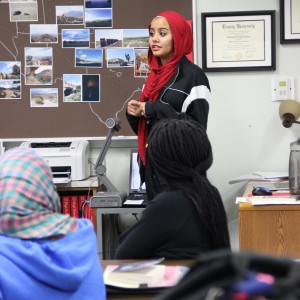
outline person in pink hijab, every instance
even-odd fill
[[[151,182],[148,182],[147,170],[145,175],[146,164],[145,153],[149,133],[154,124],[158,121],[165,118],[186,119],[191,119],[197,121],[206,129],[209,109],[210,87],[208,79],[203,70],[188,59],[186,55],[190,54],[193,49],[193,40],[191,27],[183,16],[176,12],[168,10],[160,13],[154,17],[149,26],[149,40],[148,61],[150,68],[150,72],[146,81],[143,91],[139,100],[129,100],[126,114],[129,124],[138,137],[139,162],[140,166],[141,182],[146,182],[148,198],[150,201],[154,195],[151,186]]]

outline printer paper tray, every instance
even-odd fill
[[[71,182],[71,178],[53,178],[53,182],[56,184],[63,183],[67,183]]]
[[[53,181],[55,184],[62,183],[67,183],[71,182],[71,173],[69,172],[52,172],[53,177]]]

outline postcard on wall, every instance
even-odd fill
[[[85,102],[100,102],[100,75],[98,74],[88,74],[86,75],[82,75],[82,101]]]
[[[30,24],[30,43],[58,43],[58,26],[55,24]]]
[[[127,67],[134,67],[134,49],[132,48],[107,48],[106,51],[106,56],[107,68]]]
[[[112,8],[95,8],[97,7],[90,8],[86,7],[84,11],[85,13],[84,17],[85,21],[85,27],[90,28],[112,28],[113,26]],[[94,0],[90,1],[86,1],[93,3],[90,5],[95,5],[99,3],[109,2],[111,1],[101,0],[96,1],[98,0],[92,1]]]
[[[73,5],[69,5],[71,6],[56,6],[56,24],[61,25],[83,25],[83,6]]]
[[[10,20],[11,22],[15,21],[19,22],[38,21],[38,8],[37,3],[36,1],[32,2],[21,2],[15,3],[11,0],[9,4],[10,16]]]
[[[123,32],[123,47],[137,47],[141,48],[144,47],[148,47],[149,41],[149,30],[147,29],[124,29]]]
[[[0,61],[0,100],[5,99],[21,99],[21,62],[19,61]]]
[[[90,44],[90,30],[88,29],[62,29],[61,33],[62,39],[62,48],[89,48]]]
[[[123,45],[123,30],[121,29],[95,29],[95,48],[115,47],[122,47]]]
[[[63,102],[81,102],[81,89],[82,85],[81,74],[63,74]]]
[[[147,77],[150,71],[150,67],[148,63],[148,48],[135,48],[134,51],[135,53],[134,58],[135,56],[134,67],[135,65],[134,72],[134,77]]]
[[[47,107],[58,107],[58,88],[31,88],[30,91],[30,107],[38,107],[42,108]]]
[[[102,8],[111,9],[112,7],[112,0],[84,0],[85,6],[85,8],[94,8],[92,9],[98,8]]]
[[[52,85],[53,81],[53,51],[52,47],[24,47],[25,57],[25,85]]]
[[[75,67],[96,68],[102,68],[103,66],[103,49],[90,49],[76,48],[75,51]]]

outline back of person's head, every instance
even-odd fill
[[[184,119],[183,120],[165,119],[157,123],[152,129],[149,137],[147,162],[154,166],[156,171],[168,181],[169,180],[171,185],[175,181],[189,180],[193,175],[194,172],[205,174],[205,173],[212,164],[212,152],[209,140],[205,130],[198,122]]]
[[[196,121],[185,119],[180,120],[172,119],[164,119],[154,125],[149,135],[146,160],[149,167],[150,175],[154,184],[156,183],[156,187],[160,186],[159,178],[166,186],[166,190],[183,190],[186,195],[194,204],[199,214],[200,220],[210,234],[213,248],[229,247],[230,245],[226,214],[222,200],[218,191],[209,181],[206,176],[206,172],[210,167],[213,161],[211,144],[204,128]]]
[[[30,148],[14,148],[5,152],[0,158],[0,234],[23,239],[30,239],[56,237],[62,236],[77,229],[77,220],[66,215],[61,214],[61,202],[52,178],[52,173],[50,168],[43,157]]]

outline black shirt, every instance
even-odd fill
[[[204,252],[211,250],[210,241],[208,235],[201,225],[198,215],[192,202],[186,197],[182,191],[174,192],[163,192],[156,196],[148,205],[142,214],[141,218],[137,223],[120,236],[120,244],[117,250],[115,259],[143,259],[160,257],[164,257],[170,259],[188,259],[195,258],[200,252]]]

